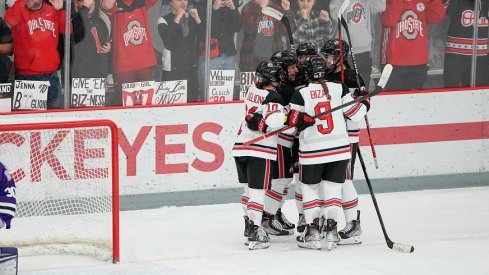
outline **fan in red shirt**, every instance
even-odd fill
[[[158,0],[102,0],[102,8],[111,18],[113,34],[113,68],[115,84],[115,105],[122,105],[122,89],[121,84],[126,83],[153,80],[153,67],[157,64],[156,57],[154,53],[153,43],[148,21],[148,9],[155,4]]]
[[[56,72],[59,66],[60,60],[59,54],[57,49],[58,45],[59,35],[64,33],[66,16],[65,11],[61,10],[63,6],[63,0],[49,0],[49,3],[42,0],[17,0],[13,6],[5,12],[5,20],[11,29],[13,38],[15,75],[16,80],[27,80],[50,81],[50,86],[48,90],[47,103],[47,108],[55,108],[59,105],[58,100],[61,90],[60,82]]]
[[[436,24],[443,20],[445,13],[445,8],[441,0],[387,0],[386,5],[386,9],[380,16],[383,27],[381,60],[381,64],[393,64],[393,70],[385,89],[388,90],[399,90],[422,89],[424,83],[427,75],[428,53],[429,48],[428,43],[428,28],[427,24]]]

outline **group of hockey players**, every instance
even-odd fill
[[[233,149],[239,181],[245,185],[241,201],[244,214],[246,243],[250,250],[268,248],[271,235],[277,236],[292,235],[296,229],[300,235],[296,237],[299,248],[321,249],[324,242],[330,251],[337,245],[361,243],[360,213],[358,209],[358,195],[352,183],[355,154],[359,134],[358,123],[366,114],[371,106],[367,98],[336,111],[324,114],[328,110],[352,101],[366,94],[362,81],[348,64],[349,46],[344,40],[333,39],[324,43],[318,52],[313,43],[301,43],[295,51],[287,50],[274,53],[270,60],[259,63],[256,70],[257,80],[254,87],[249,87],[245,100],[246,115],[241,125]],[[286,218],[281,210],[288,192],[289,186],[293,180],[294,172],[298,172],[295,181],[295,199],[299,215],[297,227]],[[247,142],[268,133],[286,127],[286,131],[250,144]],[[337,227],[341,209],[343,209],[346,222],[346,227],[339,231]]]

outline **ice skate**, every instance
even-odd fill
[[[340,240],[338,244],[339,245],[361,244],[362,242],[361,238],[362,230],[361,232],[360,217],[360,212],[358,209],[357,214],[357,219],[351,221],[346,224],[345,228],[344,228],[338,232],[339,237],[340,235]]]
[[[245,226],[244,233],[244,237],[249,237],[251,233],[252,225],[251,226],[250,221],[248,217],[249,216],[243,216],[244,218]]]
[[[337,231],[337,223],[335,220],[331,219],[327,219],[326,222],[325,228],[326,233],[325,238],[327,246],[327,249],[330,251],[335,247],[340,240],[340,238]]]
[[[288,231],[290,235],[294,233],[295,225],[288,220],[285,215],[281,212],[281,208],[279,208],[275,216],[274,217],[281,225],[283,229]]]
[[[319,220],[317,217],[312,224],[306,225],[305,229],[302,233],[301,235],[296,238],[299,247],[303,248],[320,250],[321,248],[321,238],[319,230]]]
[[[305,229],[307,225],[305,221],[305,219],[304,214],[299,214],[299,218],[297,224],[297,232],[300,233],[304,232]]]
[[[253,224],[253,222],[251,222],[253,225],[252,231],[250,237],[248,238],[249,244],[248,246],[250,250],[265,249],[269,247],[269,239],[268,235],[263,229],[263,228]]]
[[[262,220],[261,225],[264,231],[270,235],[278,236],[282,236],[292,234],[287,230],[285,230],[275,217],[269,213],[265,212],[263,212],[263,216]]]
[[[244,244],[247,246],[249,245],[249,243],[248,239],[250,236],[252,231],[253,225],[252,221],[248,219],[250,218],[246,216],[244,216],[245,226],[244,234],[245,240]]]

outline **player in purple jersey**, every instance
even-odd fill
[[[16,190],[15,183],[13,179],[1,161],[0,163],[0,229],[4,228],[9,229],[11,225],[11,219],[15,216],[16,208],[16,198],[15,194]]]

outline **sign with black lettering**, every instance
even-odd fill
[[[131,106],[144,105],[148,106],[152,105],[154,94],[155,81],[141,81],[143,82],[123,83],[122,86],[122,92],[123,106]]]
[[[235,70],[210,70],[209,87],[209,95],[208,102],[217,102],[232,101],[233,99],[234,86]]]
[[[105,86],[106,78],[72,78],[72,91],[70,101],[71,102],[70,107],[86,107],[105,106]]]
[[[0,84],[0,112],[10,112],[11,110],[11,104],[13,95],[13,91],[12,86],[10,83],[4,83]]]
[[[155,82],[155,93],[153,99],[153,104],[168,104],[187,103],[187,80],[174,80],[176,81],[171,81]]]
[[[14,87],[14,94],[12,106],[12,110],[47,110],[47,99],[48,89],[50,85],[50,81],[43,81],[21,80],[15,80]]]
[[[244,100],[248,89],[250,86],[254,86],[257,76],[256,78],[256,74],[253,70],[252,72],[241,72],[240,75],[240,89],[239,98],[240,100]]]

